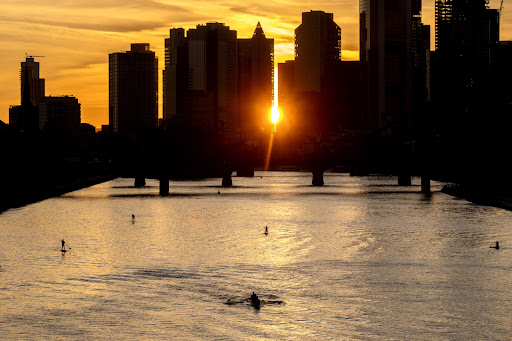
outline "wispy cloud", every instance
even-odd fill
[[[2,68],[0,75],[0,120],[7,121],[9,104],[19,103],[19,66],[26,53],[47,56],[41,59],[41,76],[46,78],[47,92],[57,94],[75,94],[82,105],[82,119],[97,126],[108,122],[108,53],[130,49],[131,42],[148,42],[159,57],[160,67],[163,67],[163,44],[169,28],[180,27],[187,29],[212,21],[222,22],[238,31],[238,37],[250,37],[258,21],[262,24],[266,36],[275,40],[275,57],[278,62],[293,58],[294,29],[301,23],[301,13],[310,10],[321,10],[334,14],[334,20],[342,28],[342,45],[344,58],[351,59],[357,58],[358,52],[359,29],[358,0],[322,0],[318,1],[292,0],[263,1],[259,0],[233,1],[179,0],[0,0],[0,64]],[[512,11],[505,10],[502,20],[502,36],[508,39],[512,31]],[[424,18],[433,25],[433,2],[424,1]],[[491,7],[498,8],[500,0],[491,0]]]

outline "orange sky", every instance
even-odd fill
[[[19,72],[21,62],[25,60],[25,54],[45,57],[36,59],[40,64],[41,77],[46,79],[46,95],[74,95],[82,105],[82,122],[90,123],[98,127],[108,123],[108,53],[130,50],[130,42],[148,42],[159,58],[159,67],[163,69],[164,57],[164,39],[168,36],[169,28],[180,27],[187,29],[213,21],[222,22],[238,32],[238,38],[250,37],[259,20],[267,37],[275,39],[275,53],[276,63],[293,58],[293,45],[294,29],[300,24],[302,11],[317,10],[334,13],[334,20],[342,29],[342,59],[347,60],[358,60],[358,14],[359,0],[303,1],[299,0],[261,1],[248,0],[243,2],[226,0],[218,2],[197,0],[0,0],[0,119],[8,124],[8,110],[10,105],[20,105]],[[501,40],[512,40],[512,6],[510,12],[504,9],[501,26]],[[423,1],[423,22],[433,26],[434,0]],[[491,8],[498,8],[502,0],[490,0]],[[159,99],[160,115],[162,103]],[[159,75],[161,89],[161,71]]]

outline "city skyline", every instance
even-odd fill
[[[238,38],[250,38],[258,20],[264,28],[267,37],[275,39],[275,65],[293,58],[294,29],[300,24],[302,11],[317,10],[334,13],[335,22],[342,28],[342,60],[359,60],[359,0],[331,2],[299,2],[264,5],[249,2],[244,6],[239,6],[235,3],[213,4],[201,1],[195,2],[193,8],[189,3],[157,1],[122,1],[112,0],[99,3],[87,1],[74,2],[73,7],[67,6],[65,1],[52,2],[51,6],[45,1],[25,0],[21,6],[18,1],[6,0],[0,6],[0,24],[1,28],[0,43],[3,47],[0,56],[3,71],[0,75],[0,120],[8,123],[8,106],[20,104],[19,63],[25,59],[25,55],[44,56],[35,58],[41,65],[40,75],[47,80],[47,95],[72,95],[80,99],[82,106],[82,121],[98,127],[108,123],[108,54],[124,50],[132,43],[150,43],[159,59],[159,75],[164,67],[164,41],[171,27],[182,27],[188,29],[207,22],[222,22],[238,32]],[[512,39],[511,13],[507,11],[506,2],[501,24],[501,40]],[[434,1],[423,2],[423,22],[427,25],[434,25]],[[490,8],[499,8],[501,1],[490,0]],[[159,84],[160,104],[162,93],[162,80]],[[163,115],[159,104],[159,118]],[[39,13],[29,17],[29,12]]]

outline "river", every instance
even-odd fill
[[[347,174],[325,173],[323,187],[311,187],[311,174],[296,172],[257,172],[254,178],[233,178],[233,188],[222,188],[220,179],[170,182],[170,197],[159,197],[158,181],[149,179],[145,188],[133,188],[133,180],[121,178],[2,213],[0,219],[0,340],[420,340],[456,340],[511,339],[510,315],[512,308],[512,212],[492,207],[476,205],[440,192],[443,183],[433,182],[431,195],[420,194],[420,178],[414,178],[412,187],[398,187],[396,178],[383,176],[351,177]],[[257,310],[246,300],[254,291],[264,303]],[[70,248],[65,254],[59,251],[62,238]],[[500,243],[500,250],[489,248],[497,239]]]

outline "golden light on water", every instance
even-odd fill
[[[280,117],[280,112],[278,108],[276,107],[272,107],[271,110],[271,120],[274,124],[278,122]]]

